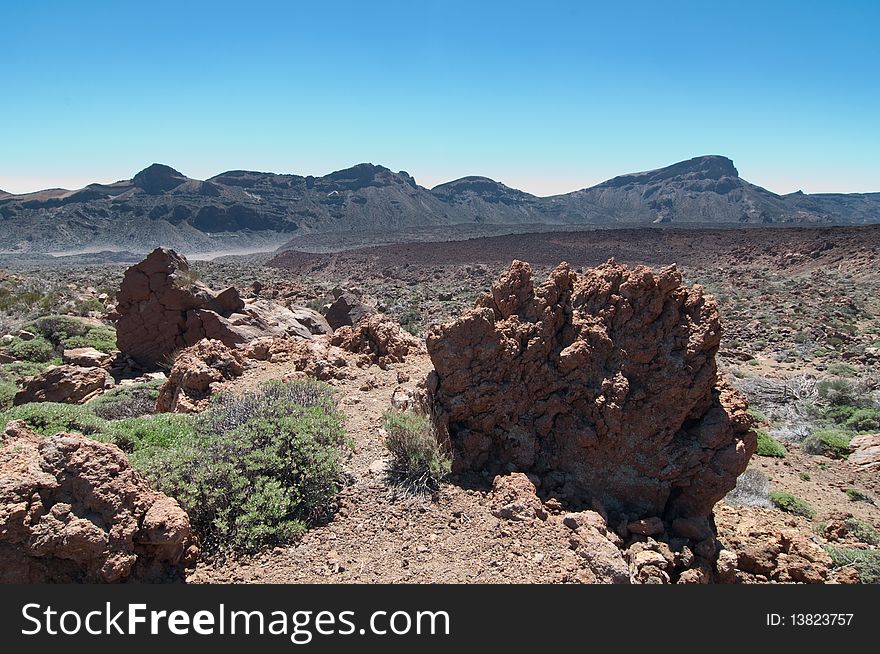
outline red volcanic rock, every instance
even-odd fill
[[[236,289],[231,287],[218,293],[192,278],[186,258],[171,250],[158,247],[144,260],[126,271],[117,299],[118,303],[114,317],[117,322],[117,343],[119,350],[143,367],[151,367],[164,362],[176,351],[193,345],[204,338],[217,339],[229,347],[241,346],[259,337],[293,335],[309,339],[313,332],[299,320],[308,320],[315,333],[326,333],[323,319],[315,312],[299,307],[296,314],[285,308],[262,300],[245,303]]]
[[[204,409],[207,405],[208,400],[219,384],[243,374],[243,356],[238,351],[228,348],[221,341],[206,339],[184,350],[178,355],[166,381],[160,389],[156,405],[156,412],[194,413]]]
[[[143,478],[131,468],[123,452],[114,445],[97,442],[77,434],[59,434],[44,438],[29,430],[22,421],[12,421],[0,437],[0,583],[163,581],[179,577],[183,567],[194,561],[197,550],[188,517],[175,500],[151,489]]]
[[[355,327],[343,326],[337,329],[331,339],[331,344],[353,353],[366,355],[370,362],[385,366],[392,363],[402,363],[410,353],[422,347],[420,341],[401,328],[397,322],[381,313],[363,318]]]
[[[721,334],[717,305],[699,287],[685,288],[674,265],[655,272],[642,266],[631,269],[611,261],[578,277],[564,262],[553,271],[546,282],[535,288],[529,264],[517,261],[457,321],[431,329],[426,342],[435,370],[427,384],[439,416],[448,424],[455,471],[526,472],[541,481],[541,491],[587,507],[597,503],[611,514],[632,521],[659,516],[669,526],[676,520],[702,538],[710,533],[708,519],[715,503],[731,489],[757,446],[744,398],[718,381],[715,358]]]
[[[17,392],[14,398],[14,405],[37,402],[82,403],[102,393],[106,387],[112,386],[112,380],[104,368],[67,365],[53,367],[37,375],[26,380],[22,389]]]

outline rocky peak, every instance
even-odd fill
[[[395,173],[386,167],[369,163],[361,163],[349,168],[330,173],[319,180],[335,190],[357,190],[367,187],[382,187],[397,184],[404,184],[415,187],[415,180],[406,172]]]
[[[490,202],[520,200],[534,197],[527,193],[507,186],[490,178],[479,176],[467,176],[456,180],[436,186],[430,191],[435,195],[446,201],[475,196]]]
[[[133,177],[132,182],[136,187],[141,189],[148,194],[155,195],[163,193],[173,189],[189,180],[188,178],[176,170],[166,165],[155,163],[138,173]]]
[[[639,184],[655,184],[670,181],[720,180],[725,177],[738,178],[739,174],[731,159],[717,155],[706,155],[684,161],[659,169],[619,176],[600,184],[596,188],[616,188]]]

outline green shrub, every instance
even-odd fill
[[[95,436],[103,433],[106,427],[105,421],[92,414],[87,407],[80,405],[44,402],[23,404],[12,408],[0,414],[0,422],[4,427],[11,420],[22,420],[35,431],[40,434],[47,436],[60,432],[78,432],[87,436]]]
[[[138,417],[154,413],[160,387],[163,382],[159,380],[149,382],[115,387],[98,396],[88,403],[88,407],[99,417],[109,420]]]
[[[859,432],[868,432],[880,430],[880,409],[868,408],[855,410],[845,421],[843,425],[847,428]]]
[[[851,501],[858,502],[863,502],[874,505],[873,499],[867,494],[855,488],[851,487],[845,490],[846,495],[848,496]]]
[[[872,549],[861,549],[848,547],[826,546],[825,548],[832,560],[833,569],[852,565],[858,572],[861,583],[872,584],[880,583],[880,550]]]
[[[10,381],[16,381],[39,374],[51,366],[61,364],[61,358],[56,358],[44,363],[39,363],[31,361],[17,361],[10,363],[0,365],[0,378]]]
[[[857,385],[844,379],[835,379],[833,380],[823,380],[818,383],[816,388],[819,396],[830,404],[836,406],[848,405],[861,406],[865,404],[869,399],[864,390],[860,389]]]
[[[107,327],[92,327],[83,336],[74,336],[68,339],[64,343],[65,349],[87,347],[91,347],[103,352],[111,352],[117,349],[116,342],[116,333],[114,329]]]
[[[785,457],[787,453],[785,447],[765,430],[757,429],[757,454],[761,456],[781,458]]]
[[[331,500],[341,487],[343,452],[348,443],[343,427],[343,416],[337,409],[331,389],[327,385],[309,382],[269,383],[255,392],[242,395],[221,395],[197,421],[195,431],[176,440],[171,447],[146,448],[132,456],[132,463],[148,477],[157,489],[176,498],[188,513],[193,527],[197,530],[204,551],[254,551],[264,546],[288,543],[302,532],[308,524],[326,515]]]
[[[880,545],[880,533],[871,525],[864,521],[854,517],[850,517],[845,519],[845,525],[849,534],[858,540],[870,545]]]
[[[81,347],[93,347],[101,351],[108,352],[116,349],[115,329],[102,325],[97,325],[92,321],[85,320],[69,316],[54,315],[40,318],[29,324],[28,328],[39,333],[59,349],[67,349]]]
[[[386,432],[385,445],[392,457],[389,471],[392,481],[413,490],[438,488],[440,480],[451,471],[451,458],[437,437],[435,430],[429,420],[423,416],[412,412],[389,412],[384,415],[384,427]]]
[[[36,337],[30,340],[24,340],[16,337],[6,348],[6,352],[17,359],[27,361],[39,363],[44,363],[52,360],[55,356],[55,349],[51,343],[45,339],[40,337]]]
[[[749,408],[747,412],[759,423],[766,424],[770,424],[769,418],[762,412],[754,408]]]
[[[824,455],[833,458],[846,458],[849,454],[849,444],[853,435],[843,430],[837,429],[824,429],[815,431],[803,441],[802,447],[805,452],[818,455]]]
[[[769,494],[769,498],[775,506],[783,511],[811,519],[815,517],[816,513],[815,509],[806,501],[785,491],[773,491]]]
[[[810,481],[811,477],[809,473],[805,472],[801,472],[800,474],[799,472],[799,478],[803,481]]]
[[[170,448],[181,442],[192,438],[194,431],[194,421],[190,416],[177,414],[161,414],[152,416],[127,418],[109,422],[105,425],[99,439],[114,443],[127,453],[134,453],[144,449],[155,448]]]
[[[850,405],[839,405],[827,407],[821,412],[821,416],[825,419],[839,425],[843,425],[854,414],[859,411],[859,407]]]
[[[18,389],[16,384],[13,382],[5,380],[0,380],[0,411],[6,411],[11,407],[15,395]]]
[[[829,374],[841,377],[852,377],[856,375],[858,371],[854,366],[841,362],[835,362],[827,366],[827,371]]]

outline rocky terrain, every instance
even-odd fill
[[[536,230],[536,226],[567,230],[574,226],[612,227],[675,224],[696,226],[792,224],[870,224],[880,222],[880,193],[845,194],[776,194],[741,179],[732,161],[722,156],[702,156],[657,170],[619,176],[598,185],[562,195],[538,197],[484,177],[466,177],[428,189],[418,185],[411,175],[366,163],[318,177],[230,170],[203,181],[192,179],[166,165],[154,164],[128,179],[109,184],[94,183],[78,190],[51,189],[22,195],[0,194],[0,253],[90,253],[126,250],[145,254],[161,244],[189,254],[269,251],[279,247],[335,248],[372,242],[443,240]]]
[[[868,583],[878,581],[880,432],[880,287],[880,227],[745,230],[622,230],[505,236],[448,243],[403,244],[324,254],[288,251],[271,260],[243,256],[198,263],[160,249],[133,266],[112,264],[83,268],[20,265],[0,275],[0,373],[12,426],[2,448],[4,542],[0,557],[24,557],[32,580],[181,578],[191,583],[233,582]],[[95,471],[47,458],[59,442],[97,448],[128,471],[123,476],[155,502],[177,502],[196,537],[199,556],[177,517],[145,536],[127,531],[119,542],[82,522],[108,526],[117,518],[94,518],[59,480],[94,479]],[[300,484],[273,463],[286,457],[311,466],[309,492],[288,496],[277,483]],[[208,312],[222,332],[186,337],[194,312]],[[61,530],[85,534],[85,546],[73,538],[33,549],[54,523]],[[401,455],[426,465],[415,475],[403,475]],[[22,472],[25,468],[48,474],[45,490]],[[271,522],[280,504],[299,522]],[[332,388],[332,403],[310,385],[312,379]],[[317,482],[337,464],[340,471],[325,488]],[[306,440],[283,441],[290,425]],[[400,432],[410,437],[402,451],[391,437]],[[324,498],[307,512],[300,508],[307,497]],[[159,553],[137,544],[174,543]],[[44,395],[66,382],[62,395]]]

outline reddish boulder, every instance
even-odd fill
[[[261,300],[246,303],[234,287],[217,293],[194,278],[184,257],[169,249],[157,248],[146,259],[127,270],[118,294],[116,311],[111,317],[116,320],[118,349],[142,367],[151,367],[165,362],[173,353],[207,338],[219,340],[229,347],[235,347],[266,335],[293,335],[309,339],[313,334],[289,309]]]
[[[345,326],[338,328],[331,339],[331,344],[353,353],[365,355],[369,362],[383,366],[393,363],[404,363],[407,355],[421,348],[421,342],[404,330],[397,322],[382,314],[377,314],[363,318],[355,327]]]
[[[0,583],[163,581],[179,577],[184,566],[194,561],[197,551],[187,515],[174,500],[151,489],[143,478],[131,468],[123,452],[117,446],[98,442],[77,434],[60,434],[44,438],[29,430],[22,421],[12,421],[0,437]]]
[[[92,347],[82,347],[80,348],[73,348],[64,350],[62,359],[63,363],[83,367],[108,367],[112,358],[109,354],[100,351]]]
[[[71,365],[62,365],[53,367],[25,381],[23,388],[17,392],[14,398],[14,405],[35,402],[83,403],[101,393],[114,382],[103,368],[95,367],[83,367]]]
[[[731,489],[757,446],[744,398],[718,381],[715,358],[721,335],[717,304],[698,287],[685,288],[674,265],[655,273],[644,267],[630,269],[611,261],[578,277],[565,263],[556,268],[545,283],[535,288],[529,264],[517,261],[456,322],[432,328],[426,340],[434,370],[427,387],[440,418],[448,425],[455,471],[528,472],[540,480],[542,492],[588,507],[597,502],[611,514],[631,521],[659,516],[669,525],[678,517],[694,531],[708,531],[712,507]]]
[[[166,381],[160,389],[156,405],[156,412],[194,413],[202,410],[206,407],[209,398],[223,382],[239,376],[243,373],[243,356],[235,350],[229,348],[219,341],[206,339],[184,350],[178,355]]]

